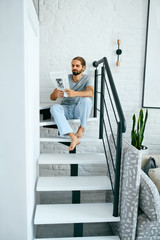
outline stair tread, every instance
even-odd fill
[[[47,119],[49,120],[44,120],[40,121],[39,125],[42,126],[56,125],[55,121],[52,119]],[[67,121],[70,123],[79,123],[80,121],[80,119],[71,119]],[[88,118],[87,122],[97,122],[98,118]]]
[[[55,101],[51,101],[53,102],[46,102],[48,103],[44,102],[41,102],[39,107],[39,111],[40,110],[50,109],[51,105],[52,107],[54,103],[55,105]]]
[[[39,159],[39,164],[106,164],[106,160],[105,155],[104,153],[83,153],[69,154],[65,154],[47,153],[41,153]]]
[[[47,138],[49,137],[44,138],[40,138],[40,142],[71,142],[71,140],[69,136],[64,137],[58,136],[57,137]],[[102,142],[102,140],[97,138],[91,137],[93,138],[89,137],[91,138],[87,137],[84,137],[80,139],[80,142],[84,143],[88,142],[86,143],[91,142],[98,143]]]
[[[52,205],[52,204],[37,205],[36,210],[34,222],[36,224],[59,224],[80,223],[92,223],[97,222],[95,223],[102,222],[116,222],[120,220],[120,218],[118,217],[113,217],[112,212],[113,208],[113,204],[111,203],[82,203],[80,204],[56,204]]]
[[[111,186],[109,178],[106,176],[77,176],[73,177],[67,176],[61,176],[56,177],[40,177],[38,178],[37,187],[37,191],[73,191],[78,190],[82,191],[89,190],[111,190]]]
[[[121,239],[117,236],[94,236],[90,237],[75,237],[59,238],[37,238],[34,240],[117,240]]]

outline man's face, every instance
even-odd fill
[[[72,71],[73,75],[78,75],[82,73],[85,69],[85,66],[82,66],[81,62],[78,60],[73,60],[72,63]]]

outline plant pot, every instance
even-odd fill
[[[141,155],[148,155],[148,147],[142,145],[142,148],[143,149],[139,150]]]

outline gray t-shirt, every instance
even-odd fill
[[[74,76],[71,74],[69,75],[68,76],[69,83],[70,89],[71,89],[75,91],[85,91],[87,86],[92,86],[94,85],[93,80],[94,79],[92,79],[87,75],[83,75],[81,79],[77,82],[75,83],[72,78]],[[61,103],[61,105],[72,105],[77,104],[80,98],[81,97],[64,97]]]

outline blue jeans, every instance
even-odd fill
[[[57,125],[61,136],[66,135],[64,134],[72,133],[73,131],[67,120],[72,119],[80,119],[80,124],[82,128],[85,128],[86,126],[87,120],[90,114],[92,107],[92,100],[88,97],[81,97],[78,103],[74,105],[63,105],[57,104],[53,105],[50,109],[51,114],[55,121]]]

